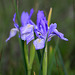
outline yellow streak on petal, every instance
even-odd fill
[[[27,25],[28,29],[31,25]]]
[[[41,41],[41,39],[38,39],[39,44]]]
[[[52,9],[51,7],[48,15],[48,26],[49,26],[51,19]]]

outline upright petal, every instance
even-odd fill
[[[14,24],[15,23],[16,13],[15,12],[13,19]]]
[[[21,39],[25,41],[26,39],[26,34],[21,34]]]
[[[39,10],[37,14],[37,25],[39,25],[41,19],[44,18],[44,12]]]
[[[14,26],[19,29],[19,25],[15,22],[16,14],[15,12],[13,19],[14,25]]]
[[[30,10],[30,19],[34,11],[33,8]]]
[[[50,34],[57,28],[57,24],[55,22],[53,25],[53,22],[50,26],[49,30],[49,34]]]
[[[68,39],[64,37],[64,34],[63,34],[56,29],[52,32],[54,33],[63,40],[68,41]]]
[[[45,40],[43,39],[38,39],[40,38],[36,39],[33,43],[35,47],[36,50],[44,48],[45,44]]]
[[[29,14],[28,13],[23,11],[21,17],[21,22],[24,27],[27,23],[29,19]]]
[[[6,40],[6,43],[9,39],[10,41],[10,38],[14,37],[16,35],[17,31],[20,31],[16,28],[12,28],[10,31],[10,35],[9,36]]]

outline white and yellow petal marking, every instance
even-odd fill
[[[12,28],[10,31],[10,35],[9,36],[6,40],[6,43],[9,39],[10,41],[10,38],[14,37],[19,30],[16,28]]]
[[[39,38],[37,42],[39,43],[43,40],[40,39]]]
[[[27,24],[26,26],[22,27],[20,27],[21,34],[23,34],[30,33],[33,29],[33,25]]]
[[[38,39],[40,38],[36,39],[33,43],[36,49],[36,50],[44,48],[45,42],[45,40],[43,39]]]
[[[28,24],[27,26],[28,28],[32,26]]]

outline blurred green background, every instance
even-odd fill
[[[19,14],[21,17],[21,13],[24,11],[30,12],[31,7],[32,8],[34,9],[34,13],[32,17],[32,19],[36,24],[36,19],[38,10],[43,10],[47,19],[50,7],[52,7],[53,8],[51,22],[53,23],[57,23],[57,28],[60,32],[64,33],[65,37],[69,39],[69,41],[68,42],[61,40],[59,40],[59,45],[58,45],[62,56],[63,58],[64,63],[66,70],[68,74],[69,75],[75,75],[75,20],[74,22],[75,18],[75,4],[74,0],[18,0],[18,8]],[[24,75],[24,64],[22,54],[22,52],[19,46],[18,36],[17,35],[11,39],[11,40],[6,43],[5,41],[8,37],[9,35],[10,29],[14,27],[13,18],[13,16],[15,12],[14,0],[0,0],[0,75]],[[50,42],[50,44],[54,49],[55,45],[56,41],[54,41],[58,38],[56,37],[54,37]],[[38,69],[37,63],[35,59],[34,64],[35,69],[37,69]],[[36,71],[34,70],[36,74],[37,75],[38,75],[38,74],[37,70]]]

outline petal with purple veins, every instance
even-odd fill
[[[33,29],[33,25],[27,24],[27,26],[21,27],[20,28],[21,35],[22,34],[30,33]]]
[[[54,33],[63,40],[68,41],[68,39],[64,37],[64,34],[63,34],[56,29],[52,32]]]
[[[39,25],[40,21],[40,20],[44,18],[44,12],[39,10],[37,14],[37,25]]]
[[[34,32],[33,31],[29,34],[28,34],[26,38],[27,44],[34,39]]]
[[[21,39],[25,41],[26,39],[26,34],[22,34],[21,37]]]

